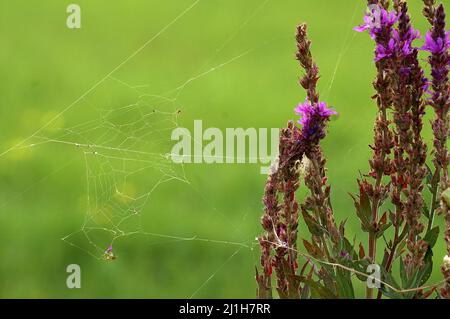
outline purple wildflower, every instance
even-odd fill
[[[376,43],[375,62],[378,62],[386,58],[390,58],[396,56],[409,55],[413,53],[412,42],[415,40],[420,38],[420,33],[411,27],[408,28],[407,32],[400,34],[397,30],[393,29],[394,24],[400,19],[401,14],[398,14],[394,11],[390,12],[379,6],[375,6],[364,18],[365,23],[361,26],[353,28],[357,31],[362,32],[368,30],[372,39],[374,39]]]
[[[432,95],[430,103],[436,111],[437,119],[434,129],[436,134],[440,136],[441,150],[435,154],[441,153],[441,164],[446,162],[444,152],[447,135],[445,131],[447,130],[446,126],[448,122],[447,115],[449,106],[447,105],[450,98],[448,87],[448,80],[450,60],[450,31],[446,31],[445,16],[444,8],[441,4],[436,10],[432,28],[427,34],[425,38],[425,43],[422,49],[430,52],[429,61],[431,66],[432,84]]]
[[[364,23],[360,26],[355,27],[354,30],[358,32],[363,32],[369,30],[370,35],[374,40],[383,30],[383,28],[391,28],[395,24],[398,19],[395,11],[389,12],[383,8],[379,6],[375,6],[371,11],[364,16]]]
[[[352,258],[349,253],[345,250],[341,250],[340,255],[340,256],[342,259],[351,260]]]
[[[305,143],[305,145],[316,145],[321,139],[325,137],[325,129],[326,123],[332,115],[338,114],[336,112],[327,108],[326,102],[319,102],[315,105],[311,105],[311,103],[306,99],[305,102],[299,104],[295,110],[296,113],[302,117],[297,121],[302,127],[302,142],[309,141],[309,143]]]
[[[425,39],[425,43],[422,49],[429,52],[433,54],[440,54],[450,49],[450,31],[446,32],[444,37],[442,37],[434,38],[432,33],[430,30],[426,35]]]
[[[377,62],[385,58],[387,58],[392,57],[396,50],[397,44],[394,39],[390,39],[387,46],[382,45],[384,44],[379,43],[377,44],[376,49],[376,53],[375,62]]]
[[[364,18],[365,23],[361,26],[355,27],[354,30],[361,32],[368,30],[372,39],[376,40],[375,62],[379,62],[383,59],[392,57],[396,54],[400,56],[403,55],[409,55],[413,53],[412,42],[421,37],[419,31],[409,27],[406,33],[401,34],[396,30],[391,29],[399,19],[401,15],[396,13],[395,11],[389,12],[383,8],[377,6],[368,14]],[[387,37],[388,41],[380,41],[380,38],[385,38]]]
[[[392,39],[394,40],[395,44],[397,50],[399,55],[403,54],[404,55],[408,55],[412,54],[414,50],[413,49],[412,45],[413,41],[414,41],[421,38],[420,32],[409,25],[405,31],[402,30],[401,32],[394,30],[392,32]]]
[[[324,120],[328,120],[331,115],[338,114],[334,110],[328,109],[325,102],[319,102],[316,107],[311,105],[307,99],[305,102],[299,104],[295,110],[296,114],[302,116],[298,123],[302,125],[303,127],[308,126],[312,119],[316,117]]]

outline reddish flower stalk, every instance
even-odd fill
[[[272,290],[271,286],[272,268],[275,269],[277,280],[277,290],[280,298],[298,298],[300,294],[300,284],[295,276],[298,266],[297,259],[298,204],[295,198],[295,192],[299,186],[299,176],[295,166],[296,158],[303,156],[302,152],[298,153],[296,146],[300,137],[300,130],[290,121],[287,128],[281,130],[278,163],[272,166],[265,189],[263,201],[265,210],[261,223],[265,232],[259,239],[262,252],[261,261],[263,272],[260,276],[257,270],[258,298],[272,298]],[[279,197],[283,198],[283,202],[279,204]]]
[[[258,285],[257,294],[259,298],[272,298],[271,276],[274,267],[277,281],[277,290],[280,298],[299,298],[302,292],[297,269],[298,204],[295,195],[300,183],[299,178],[299,166],[303,159],[308,157],[313,164],[314,168],[308,175],[306,183],[311,192],[311,198],[319,215],[324,227],[334,238],[338,236],[331,207],[329,203],[330,188],[326,184],[324,161],[319,145],[320,140],[325,137],[326,125],[331,115],[336,113],[327,108],[325,103],[319,101],[319,97],[316,91],[316,86],[318,78],[318,69],[312,58],[310,50],[310,43],[306,35],[306,24],[298,26],[296,35],[298,51],[296,57],[305,71],[305,75],[300,81],[301,86],[307,91],[307,100],[296,108],[296,112],[302,116],[299,122],[302,128],[296,127],[291,120],[287,127],[281,131],[278,161],[272,167],[265,189],[263,201],[265,210],[261,223],[265,232],[259,239],[262,253],[261,257],[262,275],[256,269],[256,278]],[[302,274],[309,263],[302,268]]]
[[[444,214],[447,226],[445,238],[447,243],[447,256],[450,256],[450,213],[447,203],[442,202],[439,209],[436,204],[444,191],[449,187],[448,169],[449,157],[447,145],[447,141],[449,132],[449,119],[450,95],[449,90],[450,38],[449,33],[446,29],[445,17],[446,17],[444,8],[442,4],[436,8],[433,1],[425,2],[427,11],[432,12],[428,18],[432,25],[432,29],[427,34],[425,40],[424,50],[429,51],[430,55],[428,60],[431,66],[432,84],[432,95],[429,103],[433,108],[435,112],[435,118],[432,125],[434,136],[434,161],[435,171],[432,188],[433,201],[430,210],[430,226],[432,225],[435,209]],[[446,298],[450,298],[450,267],[444,263],[442,267],[442,271],[446,279],[448,279],[446,286],[441,290],[441,295]]]
[[[434,0],[423,0],[424,4],[423,15],[426,17],[430,24],[433,24],[434,21],[436,8],[435,9],[436,3],[436,1]]]
[[[442,171],[442,175],[440,179],[440,187],[442,191],[449,187],[448,174],[448,168],[449,158],[447,146],[447,140],[449,131],[448,118],[448,113],[450,104],[449,81],[449,73],[450,53],[449,55],[450,42],[449,31],[446,31],[445,17],[446,17],[442,3],[436,10],[435,18],[431,32],[427,33],[424,49],[430,52],[429,62],[431,66],[432,80],[432,95],[430,103],[436,113],[436,117],[432,125],[435,138],[434,142],[435,152],[434,165]]]
[[[307,28],[306,24],[302,24],[297,27],[296,39],[297,43],[297,47],[296,58],[299,62],[301,66],[305,71],[305,75],[300,79],[300,85],[306,90],[307,94],[307,101],[308,99],[312,105],[318,103],[319,99],[318,93],[316,91],[316,87],[319,77],[318,73],[319,71],[317,66],[313,60],[312,55],[310,50],[311,42],[307,37]]]
[[[301,66],[305,71],[305,75],[301,78],[300,83],[303,88],[307,91],[307,100],[296,109],[297,113],[302,115],[302,119],[298,122],[302,125],[302,143],[305,147],[304,152],[309,163],[305,178],[305,183],[310,191],[310,195],[302,206],[303,216],[308,215],[308,211],[315,212],[316,216],[307,216],[328,231],[322,236],[320,245],[326,256],[330,259],[330,255],[327,250],[327,240],[326,235],[336,244],[339,238],[339,233],[335,224],[333,212],[330,202],[330,187],[327,183],[325,165],[326,161],[323,156],[319,143],[326,135],[326,125],[331,115],[337,113],[327,108],[325,102],[319,102],[319,95],[316,90],[317,82],[319,78],[318,72],[318,68],[312,58],[310,47],[311,42],[307,39],[307,26],[303,24],[297,27],[297,33],[296,37],[298,50],[296,56]]]
[[[411,153],[413,139],[412,124],[413,120],[411,107],[412,97],[410,93],[410,75],[411,71],[406,60],[411,60],[410,53],[405,57],[402,50],[397,50],[406,46],[406,50],[411,51],[411,44],[414,33],[409,24],[409,18],[406,13],[406,6],[404,6],[405,12],[401,13],[397,3],[397,14],[401,14],[398,31],[394,30],[397,36],[394,43],[394,72],[391,73],[393,78],[393,121],[395,125],[394,146],[393,174],[391,176],[392,189],[391,200],[395,207],[395,213],[390,215],[390,219],[395,229],[394,238],[391,243],[385,268],[389,273],[393,263],[397,247],[402,239],[400,232],[406,213],[406,204],[404,198],[402,198],[408,187],[410,176],[410,160],[406,155]],[[410,218],[409,224],[416,219]],[[378,292],[378,298],[381,298],[381,292]]]
[[[421,136],[425,111],[422,98],[427,81],[424,77],[423,71],[419,64],[417,49],[412,47],[412,42],[420,37],[418,31],[414,30],[411,25],[406,3],[402,1],[397,6],[399,21],[398,32],[396,29],[393,34],[396,48],[394,56],[395,63],[394,82],[393,116],[396,127],[396,132],[394,154],[395,173],[392,177],[393,191],[393,201],[397,209],[393,224],[396,229],[396,233],[402,218],[404,217],[408,228],[407,246],[410,252],[405,259],[405,266],[408,277],[412,276],[417,269],[423,265],[423,258],[428,248],[427,244],[419,237],[425,228],[420,220],[422,210],[424,206],[423,193],[423,181],[427,172],[425,165],[427,153],[427,148]],[[391,250],[386,268],[389,272],[392,264],[395,249]],[[394,238],[393,249],[398,245],[398,238]],[[402,193],[405,199],[401,199]]]
[[[377,77],[374,83],[374,87],[377,92],[376,97],[378,109],[378,113],[374,129],[374,143],[371,147],[373,151],[373,157],[369,162],[371,169],[369,175],[373,180],[366,179],[360,183],[360,201],[367,196],[370,202],[371,214],[370,224],[364,227],[369,234],[369,257],[372,263],[375,263],[376,256],[377,236],[380,230],[379,211],[389,192],[390,184],[383,184],[383,176],[390,176],[393,172],[394,167],[389,158],[394,144],[392,132],[389,127],[390,124],[387,113],[388,109],[392,104],[392,73],[394,69],[394,63],[392,59],[392,36],[393,26],[397,19],[394,12],[389,13],[383,6],[386,4],[381,4],[375,9],[365,18],[366,24],[354,29],[360,32],[365,30],[369,31],[376,44],[375,58],[377,71]],[[373,295],[373,290],[367,287],[366,294],[367,298],[371,299]],[[374,23],[370,20],[373,14],[376,22]]]
[[[271,281],[272,277],[273,258],[271,255],[273,246],[276,241],[275,236],[275,223],[278,219],[279,210],[278,195],[278,172],[275,172],[269,176],[266,183],[263,201],[265,209],[265,212],[261,220],[262,227],[265,231],[265,234],[259,238],[259,241],[261,249],[261,256],[260,261],[262,268],[262,274],[260,275],[256,267],[256,278],[258,285],[257,296],[261,299],[272,299],[272,285]]]

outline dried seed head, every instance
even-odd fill
[[[310,159],[305,156],[304,156],[301,161],[299,160],[297,160],[294,166],[296,173],[298,173],[301,178],[304,178],[309,173],[311,165],[311,163]]]
[[[443,262],[443,266],[445,270],[450,270],[450,256],[446,255],[445,257],[444,255]]]
[[[269,175],[273,175],[277,173],[279,166],[279,157],[278,157],[274,159],[271,164],[269,168]]]

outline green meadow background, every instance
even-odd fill
[[[133,140],[114,140],[104,118],[117,111],[114,121],[141,120],[154,106],[160,116],[154,127],[130,130],[136,139],[147,138],[149,143],[139,144],[139,150],[162,155],[171,148],[170,133],[175,117],[179,126],[192,129],[194,120],[201,119],[205,127],[277,128],[296,116],[292,110],[305,96],[297,83],[301,72],[294,58],[296,24],[308,22],[313,53],[321,72],[319,87],[321,97],[340,113],[330,124],[328,137],[322,144],[327,157],[334,209],[338,221],[348,219],[348,237],[366,243],[366,235],[360,229],[349,194],[357,190],[356,180],[361,172],[367,172],[375,108],[371,83],[375,75],[373,63],[373,45],[367,34],[358,34],[351,29],[362,21],[366,1],[246,0],[201,0],[193,6],[194,0],[159,1],[155,0],[76,0],[81,8],[81,29],[68,29],[66,7],[73,2],[61,0],[25,1],[3,1],[0,5],[0,188],[0,298],[251,298],[255,296],[254,268],[259,258],[255,238],[260,232],[261,200],[266,176],[259,173],[260,164],[191,164],[172,168],[184,178],[167,181],[153,188],[163,173],[157,169],[142,169],[151,161],[160,162],[163,156],[152,158],[120,151],[134,146]],[[103,182],[119,187],[128,196],[151,195],[141,206],[137,225],[127,227],[140,230],[133,235],[117,238],[112,245],[116,260],[104,260],[100,251],[108,246],[108,236],[95,235],[92,245],[79,236],[86,216],[108,196],[89,187]],[[124,177],[108,170],[92,156],[95,151],[74,144],[92,140],[120,149],[107,155],[117,158],[116,168],[130,156],[144,162],[124,171],[133,173],[134,182],[111,182],[111,176]],[[68,289],[66,268],[70,263],[81,266],[81,289]],[[427,27],[426,20],[420,15],[422,0],[409,1],[415,26],[423,32]],[[106,215],[126,217],[132,204],[123,199],[119,204],[109,206]],[[440,262],[445,250],[442,239],[435,250],[436,261]],[[362,296],[364,285],[355,281],[358,296]],[[80,132],[82,123],[88,123],[93,130]],[[437,266],[431,282],[441,280]],[[300,239],[308,236],[303,224],[300,228]],[[141,103],[125,112],[121,107]],[[65,240],[71,233],[74,245]],[[99,182],[86,176],[99,177]]]

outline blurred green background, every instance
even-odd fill
[[[0,156],[0,297],[49,298],[186,298],[255,297],[254,268],[260,257],[254,239],[260,232],[261,199],[266,178],[255,164],[214,165],[192,164],[183,166],[169,165],[162,155],[171,149],[170,133],[176,118],[179,126],[192,129],[194,119],[201,119],[205,128],[249,127],[262,128],[281,127],[294,116],[293,109],[305,96],[297,83],[301,72],[295,59],[295,26],[301,22],[308,22],[313,51],[322,75],[319,85],[321,97],[340,113],[330,124],[329,135],[322,145],[327,157],[334,208],[338,222],[348,217],[348,236],[366,242],[366,235],[360,230],[348,192],[355,192],[359,171],[367,173],[375,108],[370,96],[374,93],[371,84],[375,74],[372,59],[373,46],[368,35],[355,34],[351,29],[362,20],[366,1],[246,0],[201,0],[193,6],[194,1],[118,0],[76,0],[81,8],[81,29],[67,29],[66,24],[68,1],[1,1],[0,54],[0,153],[12,149]],[[113,245],[115,261],[102,260],[102,252],[110,243],[112,229],[124,218],[131,223],[122,227],[137,234],[117,238]],[[92,243],[87,242],[82,231],[94,224],[85,224],[86,218],[100,210],[113,221],[93,220],[105,230],[92,233]],[[82,289],[66,288],[66,266],[79,263],[82,273]],[[422,0],[409,1],[415,26],[423,32],[428,26],[420,14]],[[445,252],[442,239],[434,255],[439,263]],[[76,143],[106,145],[117,150],[91,147],[76,147]],[[118,68],[114,69],[150,39],[154,39]],[[125,123],[135,123],[118,134],[116,128]],[[158,184],[167,175],[180,178]],[[432,281],[441,280],[437,266]],[[309,237],[302,225],[299,237]],[[359,293],[365,287],[360,283],[355,283]],[[176,22],[177,16],[191,6]],[[138,216],[130,216],[138,209]],[[231,243],[245,243],[246,247]],[[130,149],[145,153],[132,153]]]

